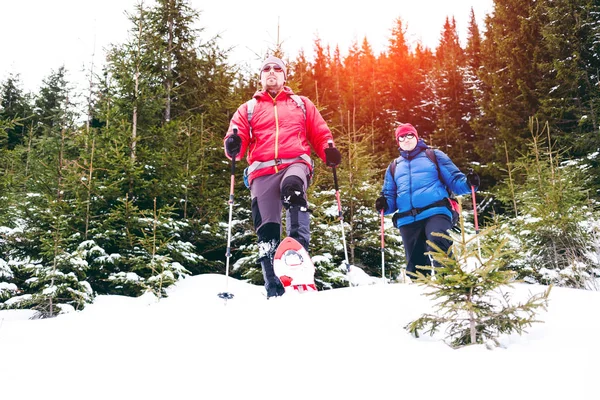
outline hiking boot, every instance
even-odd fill
[[[266,282],[265,285],[266,290],[267,294],[267,298],[274,297],[283,296],[281,295],[285,294],[285,289],[281,282],[279,278],[275,277]]]
[[[281,296],[285,293],[285,289],[280,279],[275,275],[273,267],[272,255],[274,254],[274,251],[268,251],[263,253],[264,254],[259,260],[262,270],[265,284],[265,288],[267,292],[267,298]],[[263,250],[269,248],[268,250],[275,249],[275,243],[272,243],[271,246],[259,245],[259,249]]]

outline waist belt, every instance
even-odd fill
[[[445,198],[421,208],[414,208],[408,211],[406,211],[401,213],[397,213],[393,216],[395,220],[408,216],[415,216],[420,213],[428,209],[436,207],[444,207],[451,208],[450,204],[449,199]]]
[[[276,159],[268,161],[261,162],[257,161],[253,162],[247,169],[248,174],[260,169],[271,167],[283,164],[287,164],[292,163],[298,161],[304,161],[308,163],[312,166],[312,161],[310,157],[306,154],[302,154],[301,156],[293,158],[283,159]]]

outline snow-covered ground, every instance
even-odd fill
[[[186,399],[448,399],[600,399],[600,292],[555,288],[551,292],[548,311],[539,314],[540,323],[529,328],[527,334],[501,337],[503,347],[489,350],[481,344],[454,350],[442,342],[443,332],[433,337],[413,338],[402,328],[423,313],[432,311],[432,303],[421,286],[404,284],[372,285],[301,294],[287,294],[280,299],[266,300],[262,288],[229,278],[228,290],[236,296],[226,303],[216,295],[225,289],[225,277],[220,275],[203,275],[188,278],[171,288],[169,297],[158,300],[151,295],[134,298],[115,296],[100,296],[84,310],[45,320],[29,320],[29,311],[0,311],[0,399],[103,399],[181,400]],[[515,298],[543,291],[545,287],[519,284],[514,286]]]

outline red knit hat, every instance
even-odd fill
[[[403,136],[404,136],[411,133],[415,135],[415,136],[418,141],[419,137],[417,131],[412,125],[408,123],[403,123],[405,124],[400,124],[400,126],[396,129],[395,134],[396,141],[398,141],[398,137]]]

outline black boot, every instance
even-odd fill
[[[285,289],[279,278],[275,276],[272,263],[270,257],[264,257],[259,260],[261,264],[264,279],[265,283],[265,287],[267,294],[267,298],[278,296],[285,294]]]
[[[267,292],[267,298],[277,296],[281,296],[285,293],[285,289],[279,278],[275,275],[273,265],[273,258],[278,245],[278,240],[271,240],[269,241],[259,241],[258,245],[259,249],[259,261],[261,264],[265,284],[265,288]]]

